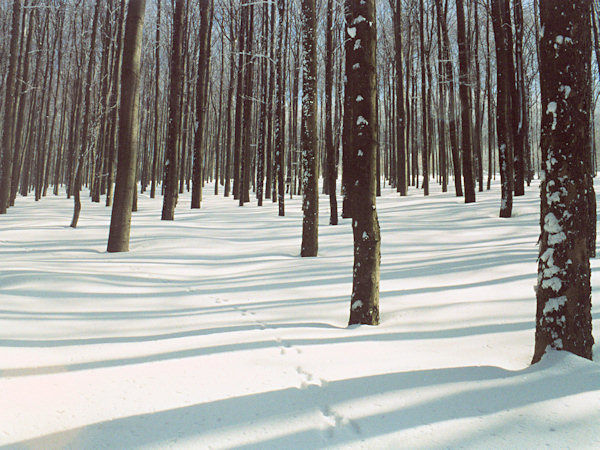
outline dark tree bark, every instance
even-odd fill
[[[235,119],[233,157],[233,172],[234,176],[233,183],[233,191],[234,199],[239,200],[241,163],[243,144],[243,122],[245,83],[246,78],[245,73],[247,69],[246,43],[249,9],[244,0],[242,0],[240,10],[240,24],[237,38],[239,46],[236,102]]]
[[[303,204],[303,226],[301,250],[301,257],[312,257],[317,256],[318,250],[318,188],[317,165],[317,63],[316,40],[316,5],[315,0],[302,0],[303,29],[302,34],[303,47],[304,51],[303,70],[302,126],[301,142],[302,146],[302,162],[303,172],[302,176]]]
[[[500,217],[506,218],[511,217],[514,185],[513,153],[512,100],[511,94],[513,90],[509,72],[513,71],[512,54],[512,44],[507,33],[510,22],[506,22],[508,7],[508,0],[492,0],[492,21],[495,35],[497,76],[497,109],[496,122],[499,156],[500,173],[502,186],[501,191],[501,198]]]
[[[159,108],[160,100],[160,89],[159,85],[160,81],[160,39],[161,17],[161,6],[162,0],[157,0],[157,12],[155,36],[155,81],[154,88],[155,92],[154,103],[154,112],[153,149],[151,175],[151,181],[150,198],[155,198],[157,181],[157,173],[159,149],[159,140],[161,133]]]
[[[335,32],[333,25],[333,21],[334,5],[333,0],[328,0],[327,7],[326,38],[325,71],[325,141],[326,163],[326,176],[323,180],[327,182],[327,191],[329,195],[330,203],[330,225],[338,225],[337,198],[336,193],[337,185],[337,171],[336,158],[337,148],[334,144],[333,133],[333,110],[334,104],[333,81],[334,62],[333,59],[333,43]]]
[[[253,49],[254,19],[254,4],[249,2],[246,7],[248,16],[245,30],[244,65],[244,76],[242,102],[241,144],[240,157],[239,186],[239,207],[250,201],[250,189],[252,169],[252,110],[253,103],[252,101],[254,89],[253,82],[253,72],[254,64],[252,56]]]
[[[462,164],[464,181],[465,197],[465,203],[470,203],[475,202],[476,198],[472,166],[472,130],[471,109],[469,81],[469,61],[466,34],[465,16],[464,11],[463,0],[456,0],[457,16],[457,28],[459,52],[459,91],[461,106],[462,146]]]
[[[351,302],[349,324],[360,324],[377,325],[379,321],[380,236],[379,226],[376,208],[376,162],[378,142],[377,137],[378,122],[377,111],[377,81],[376,77],[377,65],[376,61],[377,33],[375,23],[375,0],[347,0],[347,31],[351,43],[346,58],[350,60],[351,71],[347,73],[348,83],[353,86],[353,107],[344,113],[353,115],[347,122],[351,127],[350,131],[355,165],[356,183],[353,190],[353,220],[354,252],[353,289]]]
[[[181,105],[182,81],[183,77],[182,68],[182,52],[184,4],[184,0],[176,0],[173,21],[173,30],[171,60],[171,77],[169,93],[169,113],[166,148],[166,152],[163,207],[162,210],[162,220],[174,220],[174,214],[178,196],[178,147],[181,125]]]
[[[21,0],[14,0],[13,4],[11,38],[8,74],[6,79],[5,94],[4,122],[2,132],[2,156],[0,180],[0,214],[6,214],[9,202],[11,186],[13,155],[13,143],[14,109],[16,101],[16,78],[18,50],[21,14]]]
[[[442,39],[443,48],[442,55],[445,62],[445,80],[448,87],[448,99],[449,133],[452,157],[455,188],[455,192],[457,197],[463,196],[459,147],[458,142],[456,116],[454,79],[454,75],[452,63],[450,56],[450,43],[446,15],[447,11],[442,7],[441,0],[435,0],[438,21],[442,32],[443,40]]]
[[[203,169],[203,160],[204,156],[202,150],[206,119],[207,106],[207,96],[206,81],[209,74],[208,69],[209,38],[212,26],[212,1],[208,0],[200,0],[199,6],[201,15],[199,37],[199,49],[198,70],[196,90],[196,131],[194,139],[193,167],[191,209],[200,208],[202,197],[202,189],[203,181],[202,177]]]
[[[525,194],[524,188],[526,167],[525,150],[526,137],[528,130],[528,122],[526,118],[525,79],[524,67],[523,44],[524,27],[523,20],[523,13],[521,0],[514,0],[515,42],[514,48],[515,52],[514,58],[515,64],[515,83],[513,97],[514,145],[514,167],[515,175],[514,196],[521,196]]]
[[[592,334],[589,233],[589,204],[585,192],[593,188],[588,179],[590,128],[588,116],[591,105],[589,90],[591,74],[591,26],[590,22],[591,0],[575,0],[568,2],[541,0],[539,6],[543,36],[540,41],[540,80],[542,107],[542,126],[541,145],[544,158],[541,192],[541,229],[538,271],[536,324],[534,363],[540,360],[548,349],[565,350],[591,360],[594,341]]]
[[[429,196],[429,153],[428,110],[426,72],[426,56],[424,32],[424,11],[423,0],[419,0],[419,40],[420,46],[419,50],[421,79],[421,128],[422,134],[421,153],[423,176],[422,187],[425,196]]]
[[[356,167],[354,146],[352,141],[353,137],[352,110],[355,106],[357,97],[353,91],[354,86],[349,80],[354,66],[353,47],[353,40],[356,38],[349,34],[349,31],[354,29],[351,24],[353,19],[352,12],[352,0],[347,0],[345,9],[346,31],[344,47],[346,56],[344,69],[345,73],[344,96],[344,108],[342,138],[342,184],[341,188],[343,200],[342,205],[342,218],[353,218],[353,207],[355,203],[352,197],[356,179],[355,169]]]
[[[129,252],[130,231],[133,196],[136,189],[136,172],[139,141],[139,93],[142,37],[146,0],[130,0],[125,25],[123,61],[121,79],[122,86],[119,117],[118,148],[118,158],[115,190],[107,249],[108,252]]]
[[[285,137],[285,111],[284,107],[285,99],[285,86],[284,71],[285,65],[284,50],[285,0],[278,0],[279,28],[278,35],[277,66],[276,101],[275,124],[275,152],[274,170],[276,181],[273,186],[273,201],[277,200],[278,204],[278,212],[279,216],[285,216],[284,191],[284,164],[285,160],[284,156]]]
[[[395,51],[396,89],[396,107],[395,111],[396,123],[396,133],[395,137],[396,151],[396,188],[398,193],[402,196],[406,196],[408,191],[408,185],[406,157],[405,108],[403,74],[403,60],[402,53],[403,49],[402,38],[402,0],[395,0],[395,5],[393,11],[394,37]]]
[[[13,144],[12,165],[12,170],[9,205],[14,206],[19,187],[19,181],[21,177],[23,163],[26,158],[27,139],[31,133],[31,123],[32,115],[36,109],[34,103],[31,99],[32,93],[30,88],[30,78],[29,69],[31,60],[33,36],[37,27],[37,10],[34,9],[29,16],[29,21],[26,25],[26,10],[23,14],[23,35],[27,32],[27,37],[23,36],[25,44],[21,43],[22,49],[21,62],[20,64],[21,68],[17,71],[20,75],[15,87],[17,93],[15,103],[17,113],[15,119],[15,127],[13,131],[12,146]],[[33,84],[37,84],[37,75],[39,71],[39,60],[38,58]],[[23,195],[27,196],[27,187],[21,191]],[[26,110],[30,111],[26,116]]]
[[[445,66],[443,62],[443,39],[440,25],[438,19],[437,23],[438,39],[438,95],[439,99],[438,106],[438,136],[439,157],[441,177],[442,192],[447,192],[448,177],[447,162],[446,133],[446,123],[444,111],[446,110],[446,89],[445,82],[446,78],[445,73]]]
[[[90,151],[90,125],[92,105],[91,94],[92,96],[92,79],[94,71],[96,40],[100,4],[100,0],[97,0],[95,6],[92,27],[90,53],[87,70],[84,90],[85,94],[81,146],[79,150],[77,165],[75,171],[75,176],[73,188],[74,200],[74,208],[73,217],[70,225],[73,229],[77,227],[79,217],[81,209],[81,201],[80,194],[82,182],[83,168],[88,151]]]
[[[235,41],[231,42],[229,81],[228,97],[226,113],[227,128],[226,135],[225,152],[226,150],[224,170],[225,175],[224,178],[224,196],[229,197],[231,190],[231,179],[232,165],[231,161],[232,157],[232,150],[231,146],[232,136],[232,113],[234,97],[236,68],[235,61]],[[233,16],[233,12],[230,12],[230,33],[232,37],[235,32],[235,22]]]
[[[113,201],[113,195],[115,171],[118,124],[118,105],[121,85],[119,77],[121,72],[121,67],[123,48],[123,35],[125,12],[126,7],[125,0],[121,0],[120,5],[116,36],[116,46],[113,64],[113,68],[111,96],[110,104],[112,109],[110,120],[111,125],[108,135],[109,142],[108,155],[108,159],[106,165],[107,169],[106,194],[106,206],[111,206]]]

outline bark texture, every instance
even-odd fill
[[[590,22],[591,0],[576,0],[569,2],[541,0],[539,6],[543,35],[540,41],[540,76],[542,107],[542,127],[541,144],[544,157],[541,193],[541,230],[538,269],[537,302],[534,363],[538,361],[549,348],[568,351],[591,360],[594,341],[592,334],[589,232],[589,205],[586,194],[592,187],[588,179],[590,128],[588,116],[591,105],[589,91],[591,72],[591,26]]]

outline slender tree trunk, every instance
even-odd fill
[[[160,106],[160,39],[161,17],[161,6],[162,0],[157,0],[157,13],[155,39],[155,62],[154,107],[153,154],[152,158],[151,181],[150,198],[155,198],[156,194],[158,160],[159,152],[159,141],[161,134],[159,106]]]
[[[14,0],[13,4],[11,36],[8,74],[6,79],[5,94],[4,121],[2,131],[2,155],[0,181],[0,214],[6,214],[9,203],[11,184],[13,157],[13,145],[14,107],[17,98],[16,87],[16,74],[17,70],[19,39],[21,12],[21,0]]]
[[[137,158],[139,143],[139,93],[142,37],[146,0],[130,0],[125,27],[123,59],[121,81],[122,85],[119,117],[118,160],[115,190],[107,249],[108,252],[129,252],[130,231],[133,196],[136,191],[136,178]]]
[[[337,149],[334,144],[333,135],[333,113],[334,99],[333,86],[334,56],[333,43],[335,32],[333,25],[334,4],[332,0],[328,0],[327,5],[326,38],[325,71],[325,141],[326,163],[326,171],[327,189],[330,201],[330,225],[338,225],[337,199],[336,192],[337,186],[336,153]]]
[[[211,32],[212,24],[210,20],[212,13],[212,1],[208,0],[200,0],[200,13],[201,15],[199,37],[199,51],[198,70],[196,90],[196,131],[194,139],[193,173],[192,186],[191,209],[200,208],[202,197],[202,189],[203,181],[202,177],[204,156],[202,149],[206,120],[207,106],[207,100],[206,79],[209,75],[208,70],[208,56],[209,36]]]
[[[164,191],[162,214],[161,220],[174,220],[174,214],[178,196],[178,158],[177,156],[181,125],[181,106],[180,102],[181,98],[183,73],[182,72],[182,51],[184,6],[184,0],[175,0],[175,6],[173,22],[173,30],[171,60],[171,77],[169,93],[169,115],[166,148]]]
[[[457,197],[463,196],[459,147],[458,142],[456,112],[455,102],[454,75],[453,68],[449,50],[450,46],[446,15],[447,11],[442,8],[441,0],[435,0],[438,20],[442,31],[443,39],[443,59],[445,62],[445,69],[446,81],[448,88],[448,97],[449,133],[451,148],[453,167],[453,171],[455,187],[455,192]]]
[[[471,109],[469,87],[469,81],[468,50],[466,38],[466,30],[463,0],[456,0],[457,14],[457,26],[459,50],[459,89],[461,104],[462,146],[462,161],[465,190],[465,203],[471,203],[476,201],[472,165],[472,132]]]
[[[241,140],[239,182],[239,205],[241,206],[250,201],[249,190],[250,192],[250,186],[252,154],[252,108],[253,104],[252,99],[254,90],[253,81],[253,70],[254,64],[252,56],[253,49],[254,11],[254,4],[250,3],[247,5],[248,13],[245,31],[244,66],[245,64],[242,103],[242,107]]]
[[[425,197],[429,195],[429,143],[428,120],[428,111],[427,96],[426,92],[427,88],[426,77],[426,57],[424,33],[424,13],[423,0],[419,0],[419,32],[421,72],[421,111],[422,115],[421,119],[422,125],[422,143],[421,147],[422,151],[422,158],[423,180],[422,185]]]
[[[404,90],[403,81],[403,62],[402,53],[403,49],[402,40],[402,0],[395,0],[395,7],[393,13],[395,53],[396,85],[396,107],[395,111],[396,119],[396,134],[395,138],[396,150],[396,188],[398,193],[402,196],[406,196],[408,191],[408,185],[406,155],[405,110]]]
[[[101,1],[96,0],[92,28],[90,54],[86,76],[84,91],[85,92],[84,105],[81,146],[79,152],[75,175],[73,192],[74,196],[74,208],[73,217],[70,225],[73,229],[77,227],[79,217],[81,209],[81,201],[80,194],[82,182],[83,168],[87,154],[91,149],[89,129],[90,125],[92,105],[91,101],[92,89],[92,80],[94,71],[96,40],[100,5]]]
[[[500,217],[506,218],[511,217],[512,213],[513,192],[514,188],[513,151],[512,103],[510,78],[508,73],[512,67],[512,51],[506,31],[507,27],[505,11],[508,7],[508,0],[492,0],[492,19],[494,30],[496,46],[497,64],[497,117],[496,122],[499,153],[499,162],[502,187],[501,192],[501,200]]]
[[[513,102],[512,106],[514,127],[514,169],[515,173],[514,196],[520,196],[524,195],[525,172],[526,168],[525,159],[525,146],[527,130],[527,122],[525,118],[526,111],[525,104],[525,79],[523,53],[523,33],[524,35],[523,13],[521,0],[513,0],[514,4],[515,36],[514,54],[515,68],[514,74],[515,80],[515,85],[511,86],[513,89]]]
[[[107,189],[106,196],[106,206],[112,206],[114,183],[116,156],[118,116],[118,105],[120,94],[120,79],[123,45],[122,46],[123,34],[124,16],[126,7],[125,0],[120,0],[119,17],[116,36],[116,47],[113,67],[111,100],[110,102],[112,110],[110,121],[111,125],[108,137],[109,141],[107,168],[107,178],[106,185]]]

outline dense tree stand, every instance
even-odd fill
[[[590,20],[591,0],[576,0],[569,2],[542,0],[540,4],[541,24],[544,34],[540,42],[540,74],[542,101],[542,134],[541,141],[544,167],[541,190],[541,232],[538,268],[537,303],[534,363],[540,360],[549,348],[568,351],[591,360],[593,343],[591,312],[590,257],[587,189],[594,189],[587,180],[588,172],[586,164],[589,160],[590,124],[591,28]]]

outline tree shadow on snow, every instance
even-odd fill
[[[561,364],[564,359],[572,356],[561,356],[517,372],[489,366],[444,368],[377,375],[329,382],[297,388],[290,388],[209,402],[162,411],[114,419],[6,445],[2,449],[59,448],[129,448],[147,445],[162,446],[189,443],[188,439],[195,439],[197,444],[209,446],[263,449],[278,448],[320,448],[324,446],[349,444],[423,426],[461,419],[476,418],[574,395],[600,390],[600,365],[591,363]],[[366,401],[371,397],[394,399],[403,405],[392,408],[377,408],[381,412],[362,414],[363,408],[347,408],[355,401]],[[335,422],[323,420],[329,416],[335,417]],[[421,389],[425,396],[417,395]]]

